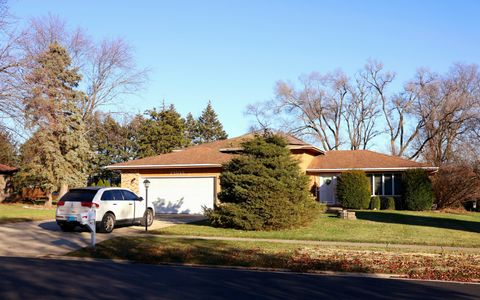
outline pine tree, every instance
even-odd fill
[[[130,142],[128,126],[123,126],[116,121],[111,115],[107,114],[95,113],[90,121],[88,136],[89,142],[95,154],[95,158],[90,162],[91,166],[90,181],[97,181],[100,179],[104,179],[116,183],[120,183],[120,175],[118,171],[108,170],[102,167],[113,164],[126,161],[136,156],[130,152]]]
[[[195,142],[198,138],[198,123],[191,113],[188,113],[186,117],[185,124],[185,136],[188,141],[189,144],[194,144]]]
[[[18,163],[18,158],[16,146],[11,135],[6,131],[2,129],[0,129],[0,164],[3,164],[16,167]]]
[[[75,89],[78,85],[81,78],[76,69],[71,68],[71,60],[64,48],[57,43],[52,43],[48,49],[37,57],[36,64],[26,77],[25,80],[28,86],[28,96],[24,99],[25,107],[25,115],[28,119],[29,128],[34,129],[34,134],[22,147],[22,169],[17,176],[22,183],[42,187],[46,192],[49,199],[46,205],[51,205],[52,192],[60,189],[60,194],[71,186],[80,186],[86,184],[88,162],[92,157],[90,146],[86,138],[86,128],[79,108],[85,99],[85,95]]]
[[[145,157],[167,153],[177,148],[181,148],[189,144],[185,136],[185,121],[175,109],[174,105],[170,105],[167,109],[164,105],[161,111],[157,111],[155,108],[146,112],[148,118],[144,119],[140,127],[140,130],[138,138],[139,157]]]
[[[242,144],[243,150],[241,155],[233,159],[224,166],[220,179],[221,190],[219,197],[221,204],[214,210],[206,210],[206,214],[213,226],[226,227],[248,230],[275,230],[296,227],[304,225],[311,221],[318,212],[318,207],[313,198],[308,191],[308,177],[301,172],[298,162],[291,156],[290,152],[286,147],[286,141],[281,137],[273,135],[265,137],[258,136]]]
[[[228,137],[221,124],[215,111],[214,111],[210,101],[209,101],[206,107],[203,111],[197,122],[197,135],[194,141],[195,144],[207,143],[213,141],[226,139]]]

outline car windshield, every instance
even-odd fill
[[[61,201],[67,202],[92,202],[92,201],[95,196],[97,192],[97,190],[80,189],[72,189],[61,198]]]

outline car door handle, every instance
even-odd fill
[[[130,206],[134,204],[130,203],[129,203]]]
[[[113,203],[113,205],[117,205],[117,203]]]

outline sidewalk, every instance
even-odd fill
[[[170,235],[148,234],[144,234],[153,237],[172,238],[209,240],[232,241],[259,242],[292,244],[321,246],[340,246],[351,247],[374,248],[399,249],[425,250],[446,251],[452,251],[469,252],[480,253],[480,247],[476,248],[472,247],[439,246],[427,245],[401,244],[377,243],[355,242],[327,241],[299,240],[273,239],[250,238],[228,237],[193,236],[183,235]]]

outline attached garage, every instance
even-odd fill
[[[146,178],[151,182],[148,191],[148,201],[152,203],[157,214],[163,213],[184,214],[199,214],[203,213],[203,207],[213,208],[215,200],[216,190],[216,177],[141,177],[140,182],[141,184],[140,193],[143,198],[146,198],[143,182]]]

